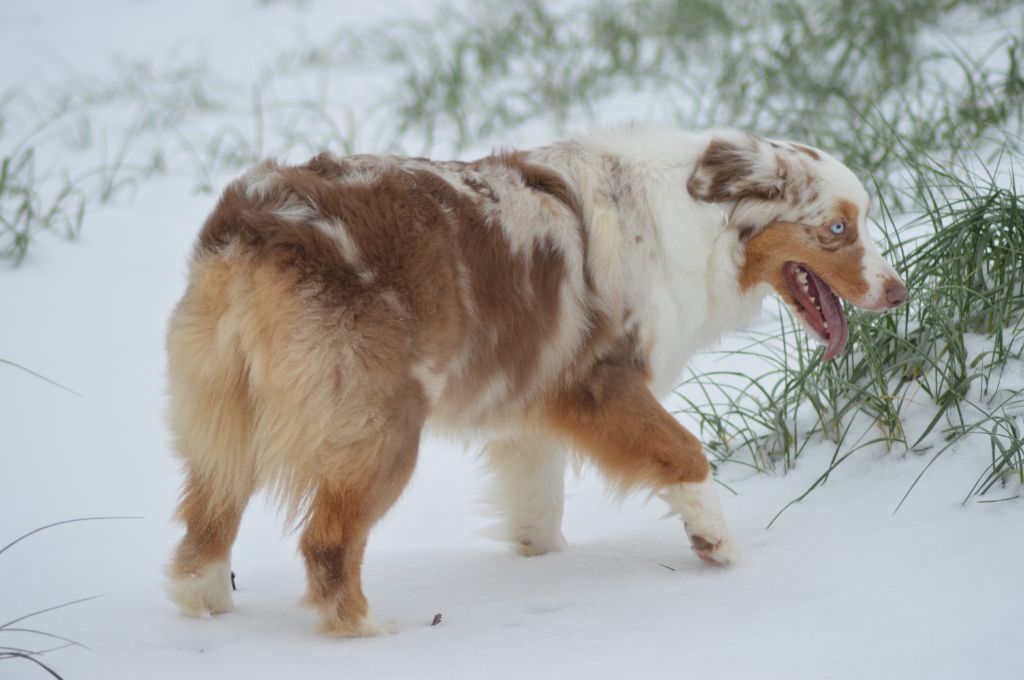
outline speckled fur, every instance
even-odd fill
[[[224,576],[243,509],[253,491],[266,487],[279,496],[292,522],[301,525],[311,604],[319,610],[323,631],[343,636],[378,633],[360,586],[361,563],[370,529],[397,499],[413,470],[423,425],[489,437],[499,500],[506,513],[503,535],[527,555],[563,547],[561,487],[566,446],[591,458],[623,492],[640,486],[658,493],[683,520],[695,552],[709,563],[726,563],[735,557],[699,442],[658,404],[693,353],[747,323],[773,288],[786,298],[777,267],[796,252],[852,302],[877,309],[894,274],[864,237],[868,196],[849,170],[820,150],[731,131],[696,133],[631,126],[533,150],[500,153],[472,162],[322,154],[301,167],[263,163],[229,186],[200,234],[191,263],[188,288],[172,317],[168,336],[171,430],[188,475],[178,515],[188,529],[170,568],[170,592],[186,613],[214,613],[231,607]],[[852,222],[849,243],[818,238],[822,228],[839,216]]]

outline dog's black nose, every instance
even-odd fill
[[[897,279],[890,279],[887,283],[885,289],[886,299],[891,307],[895,307],[904,303],[909,295],[906,287],[903,282]]]

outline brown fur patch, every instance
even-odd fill
[[[757,227],[749,225],[738,227],[739,232],[738,237],[740,241],[746,243],[757,231]]]
[[[535,242],[529,259],[514,254],[501,229],[478,216],[475,220],[467,221],[463,214],[464,226],[459,232],[458,248],[465,256],[470,280],[474,306],[478,311],[479,329],[470,335],[471,359],[467,373],[467,383],[462,387],[470,394],[479,389],[496,374],[506,373],[515,390],[523,388],[534,374],[540,355],[540,347],[555,330],[561,302],[560,291],[564,281],[565,271],[564,259],[550,242]]]
[[[807,225],[778,222],[769,225],[751,238],[745,247],[745,261],[740,274],[741,289],[746,290],[760,282],[769,283],[786,302],[792,305],[794,301],[784,277],[783,266],[787,261],[794,261],[807,266],[817,274],[845,300],[862,301],[870,286],[863,276],[863,247],[858,241],[857,208],[849,201],[839,201],[836,217],[846,220],[847,228],[843,235],[837,236],[827,232],[829,224]]]
[[[209,479],[202,479],[200,474],[194,471],[188,477],[176,515],[186,526],[186,534],[177,549],[170,571],[176,577],[193,577],[199,574],[204,565],[227,558],[238,531],[242,514],[248,501],[248,493],[235,498],[225,495],[222,488],[213,485]]]
[[[555,170],[528,162],[526,153],[519,151],[513,152],[504,152],[497,155],[496,159],[514,169],[519,173],[525,186],[532,190],[541,192],[550,195],[566,206],[579,222],[583,222],[583,212],[577,196],[569,187],[566,181]]]
[[[496,156],[497,160],[517,170],[526,188],[550,195],[567,207],[575,218],[582,251],[584,265],[583,274],[588,291],[593,292],[594,286],[589,265],[589,233],[585,226],[584,212],[578,197],[565,180],[554,170],[528,162],[525,152],[504,152]]]
[[[248,255],[259,261],[269,263],[295,277],[299,282],[320,284],[335,290],[344,290],[354,283],[355,270],[345,259],[335,243],[324,233],[307,225],[283,219],[261,205],[253,203],[246,198],[240,185],[236,183],[226,189],[217,207],[200,233],[196,251],[199,257],[220,252],[231,243],[241,247]]]
[[[555,396],[547,412],[548,421],[555,430],[565,435],[582,448],[623,493],[640,484],[659,489],[679,483],[704,481],[709,473],[709,465],[699,441],[662,407],[647,388],[645,372],[617,361],[601,362],[596,365],[587,377]]]
[[[316,156],[307,163],[305,167],[324,179],[337,179],[342,177],[349,173],[351,169],[348,163],[327,152],[325,152]]]
[[[764,200],[774,200],[782,196],[784,189],[784,176],[777,174],[786,170],[777,164],[771,177],[757,167],[758,159],[757,145],[764,140],[750,134],[749,143],[746,147],[718,138],[712,139],[699,159],[695,169],[687,184],[688,193],[693,197],[706,202],[722,202],[746,198],[756,198]]]

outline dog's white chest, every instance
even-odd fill
[[[742,329],[756,316],[761,307],[765,291],[757,290],[741,295],[735,289],[727,291],[715,288],[703,275],[677,275],[672,281],[664,280],[656,281],[651,288],[642,336],[650,343],[650,364],[652,372],[652,392],[661,400],[678,384],[687,362],[698,352],[718,342],[724,334]]]
[[[662,282],[657,282],[652,287],[642,334],[650,344],[650,365],[652,373],[651,391],[660,399],[664,397],[676,386],[686,363],[699,347],[701,326],[707,321],[706,299],[702,291],[695,292],[687,298],[681,297],[678,291]]]

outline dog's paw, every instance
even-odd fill
[[[718,566],[724,566],[735,562],[738,556],[738,552],[735,545],[730,536],[726,533],[716,536],[712,534],[704,535],[700,532],[692,533],[687,531],[693,551],[706,563]]]
[[[327,635],[335,637],[371,637],[381,635],[392,635],[398,632],[398,626],[393,622],[378,623],[371,614],[367,615],[355,620],[343,620],[336,617],[322,618],[320,627],[321,631]]]
[[[669,504],[670,514],[678,515],[682,518],[685,531],[690,540],[694,552],[705,562],[717,565],[725,565],[734,562],[737,557],[737,550],[730,536],[720,508],[713,480],[709,476],[705,481],[694,483],[683,483],[664,489],[659,496]]]
[[[542,555],[551,552],[555,552],[565,550],[568,546],[564,537],[559,531],[553,534],[543,535],[532,534],[524,532],[519,532],[514,543],[515,550],[522,555],[530,557]]]
[[[203,618],[232,610],[233,606],[231,587],[230,565],[224,560],[207,564],[199,573],[171,577],[166,584],[165,590],[183,613],[188,616]]]

